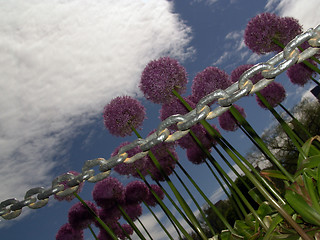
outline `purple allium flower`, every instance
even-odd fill
[[[84,239],[83,236],[83,230],[77,230],[73,229],[69,223],[65,223],[67,224],[62,225],[60,229],[58,231],[56,235],[56,240],[80,240]]]
[[[140,204],[128,204],[124,206],[124,209],[127,214],[130,218],[131,220],[135,221],[138,217],[142,215],[142,208]]]
[[[139,172],[143,172],[144,168],[145,168],[145,164],[147,160],[147,157],[142,157],[144,158],[141,158],[132,163],[123,163],[119,164],[113,168],[116,172],[122,175],[130,175],[138,178],[140,177],[136,170],[137,169],[141,171]],[[128,151],[127,150],[128,157],[131,157],[140,152],[141,152],[140,147],[138,146],[134,148]],[[114,151],[111,155],[111,157],[116,156],[121,148],[129,144],[131,142],[125,142],[121,144],[119,144],[121,145],[114,150]]]
[[[73,194],[68,196],[62,197],[63,196],[59,196],[55,194],[54,197],[56,200],[61,201],[65,200],[69,202],[73,200],[76,197]],[[85,182],[83,182],[79,184],[79,188],[77,189],[76,193],[80,193],[83,187],[84,183]],[[64,190],[70,188],[67,186],[67,182],[69,181],[64,181],[60,183],[58,183],[64,185]],[[67,172],[70,173],[74,175],[75,176],[79,175],[81,173],[79,173],[75,171],[71,171]]]
[[[315,71],[306,66],[304,63],[300,63],[292,66],[286,71],[287,75],[292,83],[295,84],[302,86],[304,86],[310,79],[315,73]],[[315,62],[311,60],[306,60],[308,61],[315,66],[316,66]]]
[[[197,74],[194,79],[191,87],[192,91],[193,99],[197,102],[205,96],[214,91],[220,89],[224,90],[225,89],[229,87],[232,83],[228,74],[224,71],[219,69],[220,68],[210,66],[205,69],[201,72],[197,73]]]
[[[144,182],[136,180],[137,181],[133,181],[127,184],[125,191],[126,200],[126,204],[140,203],[148,196],[149,192],[149,190],[147,186]]]
[[[137,100],[129,96],[121,96],[123,97],[118,97],[114,99],[108,104],[104,108],[103,116],[104,120],[105,127],[109,130],[110,133],[116,136],[120,136],[122,137],[127,136],[132,134],[132,128],[139,128],[142,124],[143,120],[146,118],[145,107]]]
[[[156,198],[151,191],[150,189],[149,194],[146,200],[145,201],[147,205],[148,203],[148,205],[153,207],[157,205],[158,204],[158,200],[157,202]],[[149,186],[151,187],[151,188],[158,197],[162,200],[163,200],[165,195],[161,188],[157,185],[153,184]]]
[[[97,204],[99,206],[103,208],[108,209],[113,207],[117,204],[121,204],[125,202],[125,189],[121,182],[117,179],[113,177],[110,176],[95,184],[92,194],[94,200]]]
[[[171,175],[176,165],[176,161],[170,156],[169,152],[176,158],[174,159],[178,159],[178,156],[174,148],[167,148],[167,149],[159,147],[159,151],[156,150],[157,144],[153,149],[154,150],[151,149],[152,153],[154,154],[162,169],[164,174],[168,175],[167,176]],[[151,174],[152,179],[158,181],[163,181],[166,179],[165,178],[161,172],[156,166],[153,162],[149,156],[146,166],[146,167]]]
[[[188,148],[186,152],[188,160],[193,163],[196,164],[200,164],[204,162],[206,158],[206,154],[197,146],[193,146],[195,147]]]
[[[241,65],[232,71],[230,75],[231,76],[231,80],[233,83],[237,82],[242,74],[249,69],[255,65],[252,64],[244,64],[246,65]],[[261,73],[254,75],[253,78],[249,80],[251,80],[253,84],[257,83],[259,80],[263,79],[263,77]]]
[[[268,85],[268,86],[261,90],[260,91],[261,94],[265,97],[269,104],[273,107],[275,107],[284,100],[286,96],[286,92],[284,88],[281,84],[276,82],[273,82]],[[267,108],[258,97],[259,96],[256,96],[256,100],[259,106],[266,109]]]
[[[106,230],[99,226],[98,226],[100,230],[99,234],[98,235],[98,239],[101,240],[113,240],[113,239]],[[118,221],[114,221],[116,222],[108,222],[107,225],[113,232],[116,236],[117,235],[120,233],[121,229],[119,226]]]
[[[122,224],[121,227],[122,228],[118,235],[117,236],[121,239],[126,239],[126,234],[130,236],[131,235],[133,234],[133,230],[131,226],[127,224]],[[125,233],[123,232],[124,230],[125,232]]]
[[[151,61],[145,68],[142,73],[140,84],[139,86],[145,97],[149,100],[155,103],[161,104],[170,102],[174,97],[171,90],[175,90],[180,94],[184,92],[186,88],[187,80],[187,75],[184,67],[179,64],[177,60],[166,57],[162,57],[157,60]]]
[[[274,51],[278,52],[283,51],[281,47],[274,43],[274,40],[276,40],[282,44],[285,45],[294,38],[298,34],[302,33],[302,28],[296,19],[288,17],[280,17],[275,14],[271,13],[261,13],[256,16],[249,21],[245,30],[244,37],[244,41],[247,46],[254,52],[258,54],[263,54]]]
[[[98,211],[98,215],[101,220],[107,224],[107,225],[112,224],[116,222],[120,219],[122,215],[119,209],[115,206],[114,207],[106,209],[102,208],[101,207]],[[100,223],[97,221],[96,220],[95,224],[97,227],[101,227]]]
[[[191,129],[192,131],[202,143],[204,146],[205,147],[209,149],[209,148],[217,142],[208,134],[204,127],[200,124],[197,124],[191,127]],[[177,142],[181,148],[187,149],[192,147],[197,146],[197,145],[195,141],[189,132],[188,134],[181,138],[182,139],[177,140]]]
[[[84,205],[80,202],[78,202],[71,207],[68,213],[68,219],[71,226],[75,229],[84,229],[88,227],[91,223],[94,223],[95,219],[94,217]],[[94,203],[93,203],[89,201],[85,201],[91,210],[97,214],[97,209]]]
[[[238,125],[237,121],[233,116],[230,111],[231,110],[228,110],[218,117],[219,123],[221,128],[227,131],[233,131],[237,130],[239,126]],[[245,119],[246,115],[243,108],[235,104],[232,104]]]
[[[160,110],[160,118],[162,121],[169,117],[170,116],[175,114],[179,114],[184,115],[188,113],[189,112],[185,106],[181,103],[179,99],[175,98],[177,99],[173,99],[170,103],[163,104],[161,109]],[[196,106],[196,104],[187,98],[184,98],[185,101],[194,109]],[[175,125],[171,125],[168,129],[177,130],[177,126]]]

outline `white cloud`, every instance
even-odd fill
[[[269,0],[266,6],[266,10],[269,11],[273,9],[275,9],[277,13],[281,16],[286,16],[293,17],[299,20],[299,21],[302,25],[305,31],[306,30],[312,27],[312,28],[317,26],[320,22],[320,14],[319,16],[320,9],[320,5],[318,0],[308,0],[307,2],[304,0]]]
[[[0,161],[1,165],[0,174],[0,201],[14,197],[21,198],[28,188],[51,183],[52,169],[58,164],[51,160],[63,151],[62,144],[73,134],[76,128],[100,116],[104,105],[114,97],[121,94],[139,95],[138,84],[141,71],[149,61],[165,54],[182,60],[190,55],[193,49],[186,49],[191,37],[191,30],[181,22],[177,14],[172,13],[172,3],[164,0],[135,1],[115,0],[104,1],[92,0],[75,1],[55,0],[47,1],[39,0],[3,1],[0,8],[0,110],[0,142],[1,150]]]

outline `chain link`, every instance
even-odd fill
[[[237,82],[224,90],[217,90],[203,97],[198,103],[195,109],[184,115],[177,114],[169,117],[160,123],[156,132],[152,134],[145,139],[138,139],[120,149],[118,155],[108,159],[100,158],[85,161],[81,174],[76,176],[70,172],[57,177],[52,182],[52,187],[47,189],[40,187],[32,188],[26,192],[24,200],[20,201],[14,198],[5,200],[0,203],[0,216],[4,219],[8,220],[18,217],[21,213],[23,207],[27,206],[33,209],[41,208],[47,204],[50,196],[56,194],[59,196],[69,196],[79,188],[79,184],[86,181],[95,183],[104,179],[109,176],[112,168],[121,163],[131,163],[138,160],[147,155],[149,150],[154,146],[162,142],[173,142],[185,136],[193,125],[204,119],[209,120],[217,117],[229,109],[234,102],[247,95],[261,90],[274,81],[275,77],[283,72],[293,65],[301,62],[313,56],[320,51],[320,24],[316,28],[312,28],[297,36],[285,46],[284,50],[273,57],[266,62],[257,64],[243,73]],[[298,47],[307,40],[311,46],[300,54]],[[129,151],[139,145],[141,151],[130,158],[127,153]],[[254,84],[249,80],[260,72],[264,78]],[[168,127],[175,124],[179,130],[170,133]],[[217,101],[218,105],[213,111],[208,105],[211,105]],[[94,166],[99,166],[100,173],[95,175]],[[66,182],[69,188],[65,188],[62,182]]]

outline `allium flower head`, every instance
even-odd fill
[[[220,68],[210,66],[205,69],[201,72],[197,73],[192,83],[191,90],[192,88],[192,95],[195,101],[197,102],[202,98],[210,93],[215,91],[216,90],[221,89],[223,90],[229,87],[232,83],[228,74],[224,71],[219,69]]]
[[[120,219],[122,215],[119,209],[115,206],[114,207],[106,209],[102,208],[101,207],[98,211],[98,215],[101,220],[107,224],[107,225],[112,224],[116,222]],[[97,227],[101,227],[100,223],[97,221],[96,220],[95,224]]]
[[[59,201],[63,201],[64,200],[69,202],[73,200],[76,197],[72,194],[73,195],[65,196],[66,197],[59,196],[55,194],[54,197],[55,199]],[[85,182],[83,182],[79,184],[79,188],[77,189],[76,193],[80,193],[83,187],[84,183]],[[64,181],[59,183],[60,184],[64,185],[64,190],[68,188],[67,183],[69,181]],[[81,173],[79,173],[75,171],[71,171],[67,172],[70,173],[74,175],[75,176],[79,175]]]
[[[160,110],[160,118],[162,121],[166,119],[172,115],[177,114],[185,115],[186,114],[189,112],[185,106],[181,103],[179,99],[175,98],[177,99],[173,99],[170,103],[164,104],[163,104],[161,109]],[[197,105],[187,98],[183,99],[193,108],[197,107],[195,106]],[[176,125],[172,125],[168,128],[176,131],[177,129]]]
[[[295,84],[302,86],[304,86],[310,79],[315,73],[313,70],[308,67],[303,63],[299,63],[292,66],[286,71],[287,75],[292,83]],[[307,60],[315,66],[317,65],[311,60]]]
[[[147,186],[144,182],[140,181],[133,181],[129,183],[128,183],[125,190],[126,202],[127,204],[140,203],[144,200],[145,200],[149,193],[149,190]]]
[[[95,184],[92,194],[94,200],[97,204],[99,206],[106,209],[114,207],[116,204],[120,204],[124,203],[125,199],[125,189],[121,182],[117,179],[113,177],[110,176]]]
[[[116,172],[122,175],[128,175],[128,178],[130,175],[138,178],[140,177],[136,170],[137,169],[141,171],[143,171],[145,167],[145,162],[147,161],[147,157],[142,157],[144,158],[141,158],[132,163],[123,163],[119,164],[113,168]],[[128,157],[131,157],[140,152],[141,152],[140,147],[138,146],[134,148],[128,151],[127,150]],[[115,149],[111,155],[111,157],[116,156],[121,148],[129,144],[131,142],[123,142],[120,146]]]
[[[238,126],[237,121],[233,116],[229,110],[228,110],[218,117],[219,123],[221,128],[227,131],[234,131],[238,129]],[[246,115],[243,108],[235,104],[232,104],[245,119]]]
[[[87,228],[90,224],[94,222],[95,220],[93,216],[85,206],[80,202],[78,202],[71,207],[68,213],[68,219],[71,226],[75,229],[83,229]],[[93,212],[98,213],[95,204],[89,201],[85,201],[87,205],[91,208]]]
[[[276,82],[273,82],[268,85],[268,86],[261,90],[260,91],[261,94],[265,97],[269,104],[273,107],[275,107],[284,100],[286,96],[286,92],[284,88],[281,84]],[[266,107],[258,97],[259,96],[256,96],[256,100],[259,106],[266,109]]]
[[[162,200],[163,200],[165,195],[161,188],[157,185],[153,184],[149,186],[151,187],[151,188],[158,197]],[[149,194],[146,200],[145,201],[148,205],[153,207],[157,205],[158,203],[156,199],[156,198],[151,191],[150,189]]]
[[[131,219],[131,220],[135,221],[136,219],[142,215],[142,208],[140,204],[128,204],[124,206],[124,209],[127,214]]]
[[[73,229],[69,223],[65,223],[67,224],[62,225],[60,229],[58,231],[56,235],[56,240],[83,240],[83,230],[77,230]]]
[[[200,124],[197,124],[193,126],[192,125],[191,129],[193,133],[194,133],[204,146],[209,149],[210,147],[216,143],[213,139],[207,132],[204,127]],[[182,148],[187,149],[198,145],[196,143],[192,136],[191,136],[189,132],[188,134],[181,138],[182,139],[177,140],[178,145]]]
[[[179,64],[177,60],[167,57],[162,57],[147,64],[147,65],[142,73],[140,84],[139,86],[145,97],[149,100],[155,103],[161,104],[170,102],[174,97],[171,90],[175,90],[180,94],[184,92],[186,88],[187,80],[187,75],[184,67]]]
[[[114,99],[108,104],[104,108],[103,116],[104,120],[105,127],[109,130],[110,133],[116,136],[120,136],[122,137],[126,136],[131,135],[132,131],[132,127],[135,128],[139,128],[142,124],[143,120],[146,118],[145,107],[137,100],[129,96],[121,96],[123,97],[118,97]]]
[[[249,69],[255,65],[251,64],[244,64],[246,65],[241,65],[235,69],[231,72],[231,80],[233,83],[237,82],[242,74]],[[263,77],[260,72],[259,74],[257,74],[250,79],[254,85],[256,83],[260,80],[264,78]]]
[[[263,54],[274,51],[279,52],[283,49],[276,44],[275,45],[274,39],[284,45],[285,45],[294,38],[298,34],[302,33],[302,28],[296,19],[288,17],[280,17],[275,14],[271,13],[263,13],[257,15],[249,21],[245,30],[244,37],[244,41],[247,46],[254,52],[258,54]]]
[[[169,148],[165,149],[160,147],[158,152],[156,149],[151,150],[154,154],[160,165],[163,171],[167,176],[171,175],[176,165],[176,161],[172,158],[168,152],[169,152],[176,158],[174,159],[178,159],[178,156],[174,148]],[[161,172],[156,166],[150,157],[148,157],[148,160],[146,164],[146,167],[151,174],[152,179],[158,181],[163,181],[166,179],[165,178]],[[157,147],[157,145],[154,147],[153,148]]]
[[[187,155],[188,160],[193,163],[198,165],[204,162],[206,158],[206,154],[197,146],[193,146],[193,147],[187,149],[186,153]]]
[[[129,236],[133,234],[133,230],[131,226],[127,224],[122,224],[121,227],[122,228],[118,235],[117,236],[121,239],[126,239],[126,234],[125,234],[126,232],[128,236],[129,234]],[[123,232],[124,230],[125,232],[125,233]]]

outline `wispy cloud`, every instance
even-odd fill
[[[79,126],[86,124],[100,116],[104,105],[114,97],[121,94],[139,95],[138,84],[141,71],[149,61],[162,55],[167,54],[182,60],[193,52],[188,46],[191,36],[191,29],[183,24],[178,15],[172,12],[173,3],[165,0],[111,1],[84,0],[80,2],[53,0],[49,1],[29,0],[3,1],[0,10],[0,79],[0,142],[1,150],[0,161],[1,165],[0,174],[0,201],[13,197],[22,198],[26,190],[39,184],[50,183],[53,168],[58,165],[52,159],[64,151],[62,146]]]
[[[320,22],[320,17],[319,13],[320,11],[320,5],[318,0],[310,0],[307,2],[303,0],[269,0],[266,5],[265,9],[267,10],[265,11],[275,11],[281,16],[286,16],[293,17],[299,20],[299,21],[302,25],[305,31],[306,30],[312,27],[312,28],[317,26]]]

